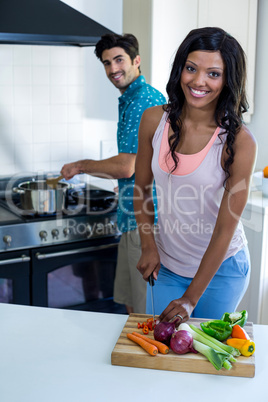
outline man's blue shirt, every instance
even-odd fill
[[[137,153],[138,145],[138,133],[141,117],[145,109],[166,103],[165,97],[157,90],[150,85],[146,83],[145,77],[141,75],[133,82],[129,86],[123,94],[119,98],[119,117],[117,133],[118,153]],[[130,178],[118,179],[119,195],[119,202],[117,216],[117,223],[120,231],[125,232],[135,229],[137,225],[136,222],[133,207],[133,191],[135,180],[135,174]]]

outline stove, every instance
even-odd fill
[[[126,313],[124,306],[118,304],[113,301],[113,289],[117,258],[118,245],[121,234],[117,226],[117,197],[115,193],[109,192],[112,196],[102,198],[103,189],[83,183],[73,184],[67,190],[64,204],[60,210],[54,213],[36,213],[31,210],[25,210],[22,205],[20,194],[12,190],[20,183],[36,178],[30,177],[21,177],[16,180],[9,178],[0,179],[0,302],[56,308],[62,308],[111,313]]]
[[[13,192],[4,188],[9,179],[4,179],[0,185],[0,218],[0,251],[7,251],[44,246],[61,244],[110,236],[121,235],[116,224],[116,214],[117,202],[116,193],[114,199],[100,200],[98,204],[90,205],[90,201],[82,197],[81,203],[72,197],[72,193],[77,193],[77,187],[71,187],[67,192],[66,201],[63,210],[52,214],[38,214],[26,211],[22,208],[19,195]],[[91,186],[83,184],[78,186],[80,192],[86,191],[97,192],[102,189],[95,186]],[[25,178],[20,180],[25,181]]]

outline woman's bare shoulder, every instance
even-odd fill
[[[150,126],[153,131],[155,131],[162,117],[164,112],[163,105],[158,105],[160,106],[154,106],[146,109],[143,113],[142,120],[143,120],[143,124],[147,125],[151,125]]]
[[[162,116],[164,112],[163,106],[166,106],[164,105],[157,105],[159,106],[154,106],[147,108],[144,112],[145,115],[151,118],[161,119]]]
[[[257,143],[255,138],[251,131],[249,130],[247,126],[243,125],[242,126],[237,136],[236,143],[237,141],[237,147],[239,147],[243,146],[243,148],[251,148],[255,149],[257,147]]]
[[[257,143],[255,138],[249,129],[243,124],[236,138],[235,145],[234,167],[239,173],[239,170],[243,174],[248,171],[248,174],[251,174],[255,165],[257,153]]]

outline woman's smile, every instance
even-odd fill
[[[210,91],[200,90],[199,90],[189,87],[189,88],[191,92],[194,97],[203,97],[207,95]]]

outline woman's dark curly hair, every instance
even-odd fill
[[[191,30],[179,47],[175,56],[169,80],[167,84],[166,89],[168,96],[168,104],[163,107],[168,113],[171,126],[174,132],[169,141],[171,155],[174,161],[173,173],[178,164],[178,157],[175,151],[180,139],[180,135],[182,126],[181,115],[185,99],[180,83],[181,79],[181,74],[186,62],[189,53],[200,50],[207,51],[220,51],[225,67],[226,84],[221,93],[218,100],[215,112],[215,121],[217,125],[224,129],[227,134],[226,144],[228,156],[224,163],[224,170],[226,174],[224,185],[230,176],[229,168],[234,160],[234,150],[233,146],[235,141],[236,135],[242,125],[242,113],[247,111],[248,105],[245,88],[246,82],[246,58],[243,50],[238,41],[222,29],[215,27],[208,27]]]
[[[95,49],[95,54],[102,62],[102,55],[103,51],[116,47],[120,47],[124,49],[126,53],[130,56],[132,62],[136,57],[139,53],[139,44],[137,38],[132,34],[126,34],[122,35],[114,34],[104,34],[101,38],[97,43]],[[141,71],[139,66],[140,73]]]

